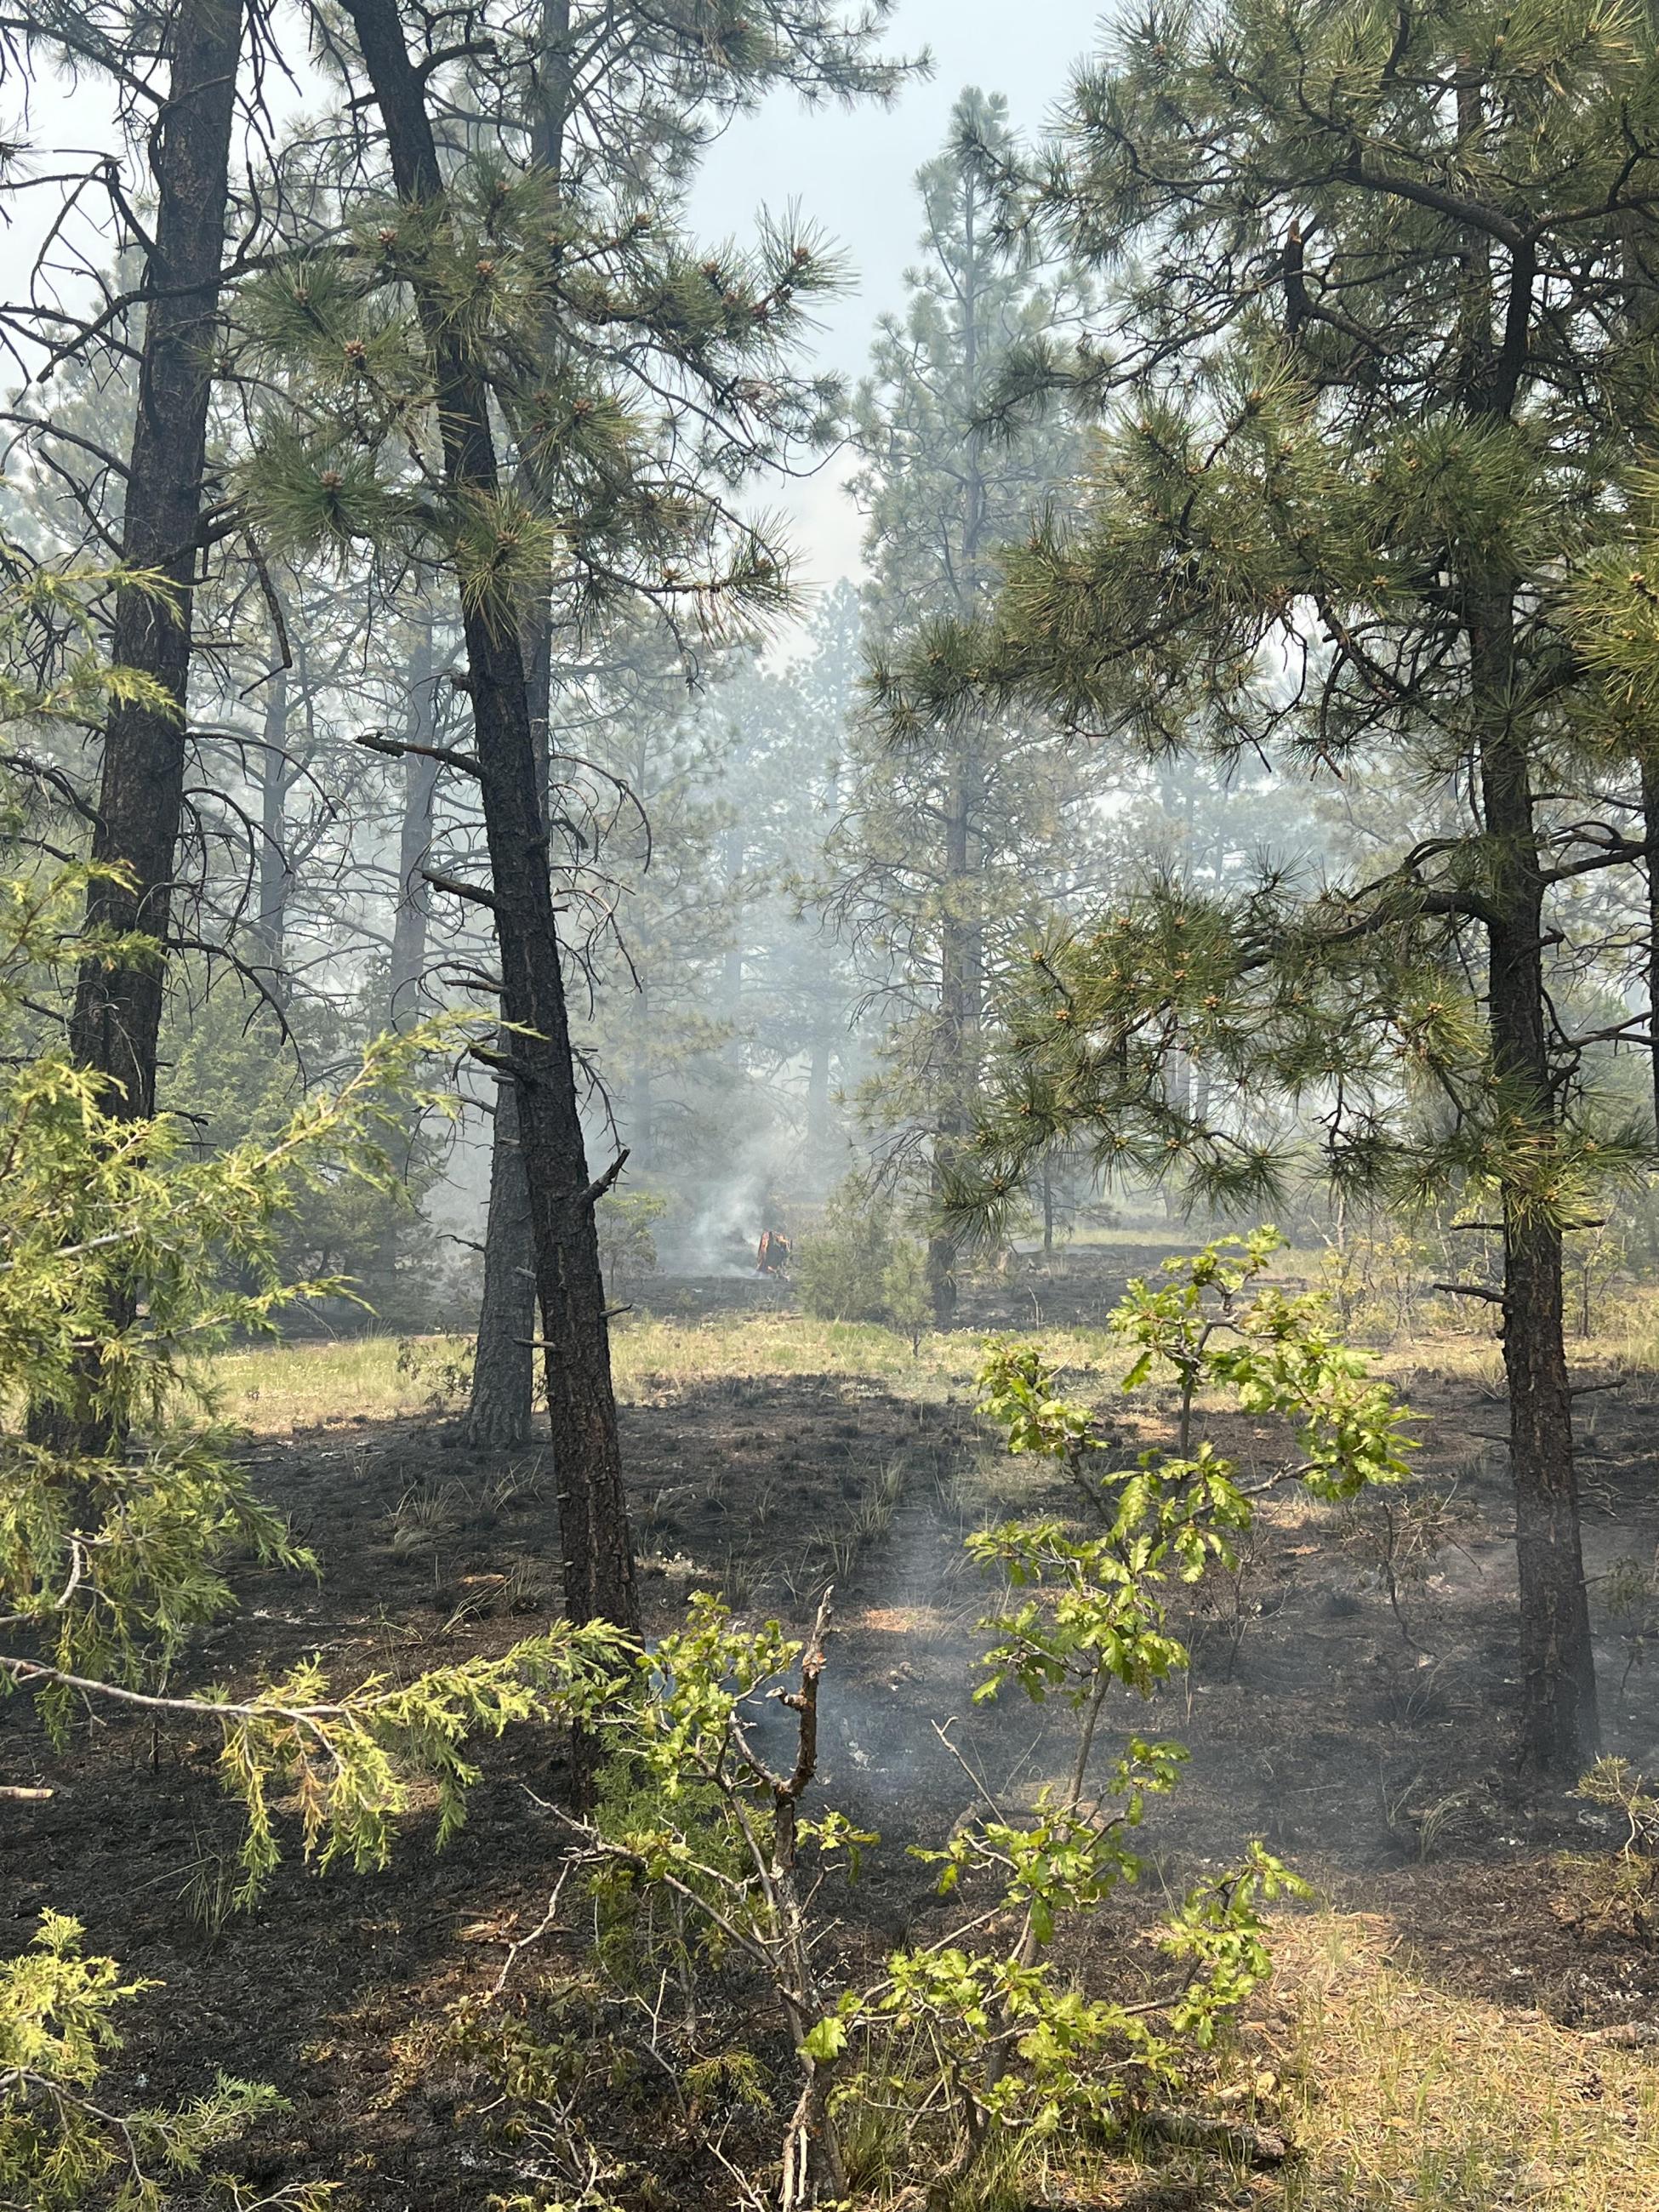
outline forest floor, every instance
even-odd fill
[[[1316,1901],[1276,1915],[1277,1978],[1198,2088],[1289,2134],[1297,2155],[1276,2172],[1177,2151],[1027,2179],[1013,2203],[1171,2212],[1242,2204],[1290,2212],[1634,2212],[1659,2204],[1659,1949],[1615,1899],[1618,1822],[1575,1798],[1528,1802],[1515,1785],[1514,1562],[1494,1347],[1468,1339],[1425,1342],[1379,1360],[1424,1419],[1419,1482],[1386,1510],[1269,1502],[1231,1574],[1212,1573],[1192,1599],[1190,1676],[1121,1726],[1191,1747],[1184,1779],[1143,1830],[1149,1877],[1101,1915],[1068,1956],[1086,1988],[1141,1982],[1164,1898],[1258,1835],[1315,1885]],[[836,1898],[825,1957],[857,1972],[895,1942],[945,1924],[911,1842],[941,1840],[974,1797],[963,1760],[1022,1803],[1058,1760],[1061,1725],[1018,1699],[970,1705],[981,1588],[962,1539],[993,1516],[1044,1503],[1044,1470],[1004,1456],[971,1411],[971,1367],[986,1327],[1035,1325],[1077,1394],[1109,1402],[1122,1361],[1101,1325],[1135,1253],[1077,1255],[1064,1279],[981,1291],[951,1337],[908,1340],[792,1316],[786,1289],[741,1281],[652,1285],[617,1340],[617,1370],[649,1627],[665,1627],[697,1588],[802,1627],[823,1583],[837,1585],[818,1795],[883,1832],[859,1883]],[[559,1745],[529,1729],[489,1747],[465,1832],[434,1855],[429,1814],[412,1818],[387,1872],[319,1877],[288,1864],[253,1914],[228,1916],[239,1822],[216,1790],[209,1734],[109,1723],[54,1754],[15,1703],[3,1712],[7,1777],[51,1789],[44,1802],[0,1805],[11,1950],[48,1903],[84,1921],[90,1945],[155,1984],[131,2002],[110,2090],[157,2101],[191,2096],[213,2065],[277,2085],[292,2111],[237,2147],[231,2162],[265,2191],[302,2179],[339,2180],[343,2212],[482,2212],[495,2200],[554,2201],[544,2145],[504,2128],[477,2040],[458,2042],[452,2021],[492,1986],[511,1939],[539,1922],[559,1859]],[[193,1678],[243,1684],[314,1650],[340,1682],[502,1649],[556,1605],[557,1559],[543,1455],[473,1455],[453,1414],[453,1346],[373,1340],[238,1354],[221,1372],[259,1488],[323,1561],[319,1582],[246,1570],[238,1613],[204,1640]],[[629,2212],[729,2205],[732,2185],[706,2146],[757,2171],[778,2138],[774,2112],[674,2106],[653,2080],[598,2077],[575,2096]],[[1598,1589],[1620,1559],[1650,1564],[1659,1544],[1659,1370],[1583,1400],[1587,1565]],[[1598,1621],[1607,1747],[1659,1772],[1659,1688],[1615,1622]],[[1270,1425],[1215,1409],[1209,1433],[1249,1468],[1271,1465],[1284,1441]],[[580,1956],[565,1937],[520,1968],[529,2014]],[[705,2027],[770,2058],[776,2031],[738,2009]],[[1166,1434],[1168,1405],[1137,1398],[1147,1443]],[[1606,1376],[1615,1346],[1584,1346],[1585,1379]]]

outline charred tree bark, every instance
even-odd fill
[[[399,830],[398,890],[387,977],[386,1024],[395,1031],[409,1028],[418,1017],[430,919],[430,893],[424,872],[429,848],[439,762],[412,750],[404,757]],[[410,744],[431,744],[433,738],[432,685],[434,675],[431,624],[422,623],[410,656],[405,737]]]
[[[1650,1055],[1656,1129],[1659,1126],[1659,747],[1644,749],[1640,761],[1643,836],[1648,854],[1645,865],[1648,934],[1646,966],[1649,999]]]
[[[516,1449],[529,1439],[533,1412],[536,1282],[533,1230],[515,1084],[508,1080],[498,1087],[494,1115],[482,1291],[468,1417],[468,1441],[477,1449],[494,1450]],[[510,1056],[514,1039],[505,1029],[497,1037],[497,1049]]]
[[[489,1188],[486,1217],[484,1280],[479,1310],[469,1418],[469,1439],[480,1449],[510,1449],[528,1441],[533,1419],[536,1255],[519,1103],[509,1085],[498,1090],[492,1133]],[[551,627],[543,608],[520,628],[527,674],[536,789],[544,830],[547,818]],[[497,1036],[496,1051],[507,1060],[513,1057],[512,1031],[504,1027]]]
[[[599,1189],[589,1176],[554,908],[528,672],[516,622],[504,611],[476,599],[462,608],[506,1018],[512,1024],[511,1065],[529,1193],[560,1519],[566,1612],[574,1622],[604,1617],[637,1635],[640,1619],[619,1449],[604,1290],[593,1211]],[[386,136],[398,198],[428,212],[442,204],[443,183],[421,75],[407,53],[395,0],[346,0]],[[447,489],[469,503],[492,497],[500,483],[485,389],[438,301],[415,282],[416,303],[432,359]]]
[[[113,708],[106,726],[93,860],[123,870],[124,880],[96,879],[88,891],[87,922],[93,930],[143,933],[155,947],[146,955],[82,964],[70,1029],[76,1061],[112,1078],[112,1111],[133,1121],[154,1115],[163,981],[185,775],[185,713],[210,391],[229,192],[229,155],[243,16],[242,0],[182,0],[172,23],[169,91],[152,143],[155,211],[122,536],[123,562],[161,574],[172,588],[170,604],[130,588],[117,596],[112,658],[150,677],[173,702],[173,710],[131,702]]]
[[[473,1382],[469,1411],[469,1437],[479,1448],[510,1449],[528,1439],[532,1423],[535,1252],[518,1106],[502,1088],[493,1123],[489,1199],[486,1216],[484,1282],[478,1317]],[[561,175],[570,99],[570,0],[543,0],[538,35],[540,52],[531,125],[531,157],[538,169],[555,179]],[[526,611],[520,632],[528,685],[538,799],[544,823],[547,811],[553,654],[550,607],[544,599]],[[543,331],[544,352],[550,351],[557,334],[550,328]],[[532,499],[539,493],[533,469],[525,476]],[[497,1048],[510,1057],[510,1037],[503,1030]]]
[[[1563,1237],[1559,1220],[1512,1176],[1502,1188],[1504,1254],[1503,1349],[1510,1403],[1511,1473],[1516,1498],[1523,1686],[1523,1757],[1540,1775],[1575,1780],[1596,1752],[1598,1735],[1595,1677],[1583,1565],[1564,1327]],[[1512,721],[1514,600],[1509,590],[1488,585],[1471,593],[1468,620],[1477,719],[1483,824],[1488,854],[1489,1016],[1492,1056],[1506,1146],[1553,1147],[1559,1125],[1547,1034],[1544,876],[1527,754]]]

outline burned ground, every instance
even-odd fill
[[[1642,2027],[1659,2002],[1659,1950],[1593,1906],[1620,1835],[1607,1815],[1569,1798],[1529,1803],[1512,1772],[1514,1573],[1496,1404],[1486,1385],[1427,1362],[1403,1379],[1425,1422],[1421,1469],[1432,1513],[1269,1503],[1233,1574],[1212,1574],[1190,1601],[1191,1678],[1120,1723],[1191,1747],[1183,1785],[1146,1823],[1151,1881],[1100,1917],[1075,1950],[1076,1970],[1097,1987],[1142,1974],[1160,1894],[1259,1835],[1375,1935],[1378,1953],[1431,1989],[1576,2033]],[[295,2109],[238,2150],[249,2179],[341,2179],[359,2212],[473,2212],[524,2183],[526,2155],[478,2112],[481,2080],[445,2044],[448,2008],[489,1988],[510,1938],[538,1920],[561,1854],[562,1747],[548,1732],[519,1729],[488,1750],[465,1832],[434,1856],[428,1815],[411,1820],[389,1871],[319,1878],[289,1864],[254,1912],[226,1927],[238,1820],[216,1789],[212,1742],[172,1726],[104,1723],[55,1754],[15,1701],[5,1712],[9,1773],[52,1789],[45,1802],[0,1806],[13,1949],[48,1902],[86,1922],[92,1946],[157,1985],[133,2003],[115,2075],[137,2102],[191,2095],[209,2063],[279,2086]],[[651,1628],[665,1626],[696,1588],[801,1625],[823,1583],[836,1583],[838,1627],[825,1686],[822,1794],[884,1833],[859,1883],[837,1898],[834,1947],[849,1968],[939,1923],[929,1875],[904,1846],[941,1838],[975,1797],[971,1771],[1006,1802],[1027,1802],[1045,1773],[1044,1720],[1012,1693],[991,1708],[971,1704],[981,1586],[962,1552],[963,1534],[1004,1506],[1046,1501],[1024,1464],[998,1459],[961,1393],[920,1398],[863,1378],[828,1375],[648,1382],[623,1415]],[[237,1615],[204,1640],[191,1677],[240,1683],[316,1650],[337,1679],[416,1672],[450,1654],[502,1650],[556,1602],[551,1491],[538,1453],[480,1458],[437,1413],[383,1424],[349,1420],[247,1447],[258,1485],[325,1563],[320,1581],[246,1571]],[[1590,1574],[1659,1542],[1651,1394],[1638,1383],[1596,1400],[1586,1464]],[[638,2086],[610,2103],[611,2148],[656,2174],[661,2203],[721,2202],[695,2115],[673,2115]],[[1633,1648],[1609,1631],[1601,1652],[1610,1747],[1659,1765],[1659,1698]],[[1211,1433],[1248,1466],[1269,1466],[1285,1444],[1268,1425],[1218,1413]],[[729,2119],[728,2154],[762,2159],[771,2137],[740,2113]],[[765,2054],[773,2024],[732,2016],[723,2031]],[[1275,1997],[1252,2030],[1272,2050]]]

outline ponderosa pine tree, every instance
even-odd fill
[[[97,11],[68,5],[31,11],[30,34],[38,46],[102,69],[149,107],[149,185],[154,194],[142,279],[128,308],[143,310],[134,372],[137,401],[124,477],[120,557],[127,567],[163,575],[171,588],[165,598],[129,589],[117,598],[112,653],[115,663],[152,678],[158,694],[116,706],[105,727],[88,898],[88,930],[133,940],[118,957],[90,959],[79,975],[70,1030],[76,1060],[118,1085],[119,1112],[143,1120],[155,1112],[157,1048],[185,775],[192,598],[201,556],[207,439],[230,203],[230,160],[244,27],[243,0],[179,0],[173,9],[133,25],[110,24]],[[165,88],[145,85],[143,68],[165,62]]]
[[[438,556],[459,585],[473,747],[445,749],[445,763],[477,784],[491,882],[439,881],[492,917],[513,1048],[493,1064],[513,1084],[528,1183],[570,1618],[637,1620],[593,1207],[623,1164],[590,1176],[554,900],[536,674],[526,651],[525,623],[556,574],[584,579],[601,598],[645,589],[693,612],[711,631],[782,604],[787,585],[775,552],[729,513],[723,487],[740,461],[821,431],[825,393],[779,374],[801,300],[829,278],[825,258],[796,235],[769,232],[753,259],[695,255],[652,211],[604,192],[582,204],[520,143],[523,157],[459,162],[441,153],[434,114],[463,88],[475,107],[490,93],[521,125],[526,108],[511,80],[536,58],[506,24],[488,76],[477,53],[414,55],[391,0],[350,0],[360,62],[337,58],[367,84],[397,198],[353,215],[350,247],[295,256],[249,299],[253,340],[289,377],[290,419],[272,424],[248,485],[267,532],[339,547],[390,538]],[[501,464],[497,421],[513,430],[517,483]],[[410,431],[417,425],[432,442],[410,462]],[[562,346],[550,359],[545,335],[556,323]]]
[[[501,1071],[513,1084],[530,1200],[558,1495],[567,1617],[577,1622],[599,1618],[635,1633],[639,1620],[593,1206],[615,1176],[589,1177],[548,858],[544,771],[515,602],[531,547],[545,561],[552,549],[502,484],[483,357],[497,288],[494,253],[475,251],[471,273],[451,208],[428,104],[432,76],[412,60],[393,0],[347,0],[403,213],[379,240],[385,275],[408,285],[430,368],[451,553],[459,570],[474,748],[466,769],[481,787],[491,872],[490,887],[466,886],[465,895],[493,915],[502,974],[502,1007],[514,1046]],[[511,188],[486,189],[482,240],[508,255],[529,242],[505,231]],[[458,276],[484,312],[476,331],[455,313],[452,288]]]
[[[907,67],[875,54],[890,0],[848,19],[823,0],[771,0],[760,12],[729,1],[690,14],[607,0],[556,0],[503,16],[503,58],[481,101],[506,120],[550,198],[580,209],[590,224],[603,209],[612,228],[672,226],[702,143],[725,119],[773,90],[792,86],[807,99],[887,96]],[[535,420],[516,422],[519,486],[534,511],[568,520],[579,502],[590,555],[526,602],[520,623],[538,740],[550,764],[556,755],[549,718],[568,706],[568,663],[590,658],[589,629],[597,604],[642,586],[648,600],[694,566],[680,538],[685,512],[672,495],[620,511],[588,468],[573,501],[568,435],[550,439]],[[498,1447],[524,1439],[531,1419],[531,1374],[522,1340],[531,1332],[529,1212],[515,1103],[505,1099],[495,1119],[483,1297],[470,1416],[473,1441]],[[546,386],[561,391],[572,369],[569,320],[549,305],[530,347]],[[670,404],[669,446],[661,457],[661,485],[672,485],[701,438],[694,421]]]
[[[1200,1130],[1169,1102],[1160,1062],[1178,1044],[1227,1060],[1240,1085],[1289,1084],[1321,1110],[1329,1163],[1402,1192],[1492,1193],[1503,1224],[1502,1281],[1469,1286],[1500,1316],[1516,1501],[1525,1752],[1538,1771],[1571,1778],[1595,1747],[1597,1719],[1562,1320],[1562,1240],[1607,1182],[1648,1158],[1652,1136],[1598,1097],[1598,1073],[1646,1018],[1576,1024],[1573,978],[1595,956],[1573,887],[1646,858],[1646,837],[1609,826],[1602,683],[1577,645],[1576,572],[1620,526],[1631,394],[1651,387],[1653,346],[1625,311],[1632,242],[1650,255],[1659,212],[1659,108],[1650,38],[1636,15],[1567,0],[1522,18],[1501,6],[1358,9],[1324,0],[1246,0],[1213,14],[1159,7],[1077,85],[1066,132],[1036,192],[1066,246],[1109,275],[1109,339],[1074,354],[1036,347],[1003,395],[1012,410],[1061,385],[1104,409],[1109,440],[1082,530],[1040,529],[1012,553],[996,622],[934,643],[890,679],[887,701],[902,729],[979,696],[988,679],[1114,743],[1277,750],[1351,775],[1448,793],[1459,818],[1313,901],[1277,880],[1232,902],[1127,902],[1035,961],[1008,1091],[986,1133],[982,1185],[1001,1183],[1045,1127],[1091,1132],[1101,1157],[1186,1168],[1240,1198],[1273,1167],[1245,1113]]]
[[[650,616],[622,627],[606,653],[612,664],[592,690],[590,726],[580,741],[615,793],[601,849],[618,930],[598,981],[588,1042],[606,1074],[606,1090],[629,1148],[629,1168],[656,1187],[705,1171],[729,1146],[734,1079],[722,1050],[731,1041],[717,1007],[717,988],[733,940],[733,910],[725,866],[727,826],[720,799],[725,726],[717,708],[693,699],[673,636]],[[717,702],[724,688],[725,657],[710,672]]]
[[[857,993],[848,962],[834,948],[831,934],[810,895],[811,868],[803,859],[791,866],[796,894],[815,941],[797,946],[798,1000],[806,1007],[808,1069],[805,1133],[807,1156],[822,1190],[836,1182],[834,1087],[838,1068],[844,1078],[853,1055],[848,1042]],[[851,581],[843,579],[814,613],[811,658],[793,672],[818,754],[807,768],[808,786],[820,791],[821,827],[811,843],[819,849],[841,817],[851,720],[861,701],[863,613],[859,594]]]
[[[908,311],[884,323],[858,410],[857,438],[865,465],[854,486],[867,519],[866,635],[877,651],[902,650],[943,622],[972,623],[986,609],[996,580],[995,555],[1076,468],[1079,447],[1065,422],[1047,422],[1002,437],[986,426],[994,395],[1015,350],[1049,326],[1067,305],[1001,223],[994,166],[1012,154],[1005,99],[969,88],[956,102],[945,150],[917,174],[926,225]],[[936,1201],[970,1129],[982,1065],[985,999],[1013,913],[1026,906],[1065,808],[1065,765],[1051,725],[1016,708],[1012,715],[976,711],[907,725],[901,746],[856,736],[849,754],[843,818],[832,836],[826,905],[865,957],[872,987],[895,1012],[890,1069],[871,1099],[872,1117],[906,1153],[920,1152]],[[928,1272],[936,1326],[947,1327],[956,1302],[956,1232],[939,1219],[930,1235]]]

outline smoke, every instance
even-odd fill
[[[656,1234],[659,1266],[667,1273],[727,1279],[753,1276],[759,1237],[769,1227],[793,1233],[797,1226],[787,1193],[799,1173],[799,1142],[793,1132],[775,1125],[750,1133],[718,1171],[705,1174],[680,1191],[674,1212]]]

